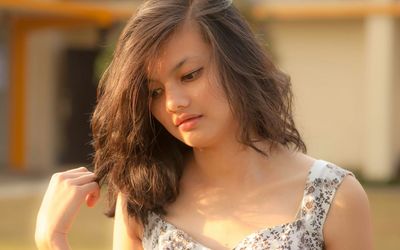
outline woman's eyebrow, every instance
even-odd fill
[[[170,70],[169,74],[171,74],[176,71],[183,65],[185,64],[185,63],[188,59],[188,57],[187,57],[183,59],[179,62]]]
[[[181,67],[189,60],[195,59],[198,58],[197,56],[195,57],[186,57],[184,58],[180,61],[171,69],[171,71],[170,69],[168,74],[170,75],[177,71],[180,67]],[[149,82],[160,82],[156,79],[150,79],[152,78],[148,79]]]

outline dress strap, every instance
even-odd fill
[[[354,177],[353,173],[330,162],[322,160],[317,160],[317,161],[310,170],[305,188],[299,216],[304,219],[303,220],[309,232],[317,232],[319,237],[323,242],[323,227],[332,202],[334,198],[336,191],[346,176],[351,175]]]

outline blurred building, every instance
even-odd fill
[[[95,64],[103,50],[111,46],[108,36],[129,18],[135,12],[137,1],[80,1],[0,0],[0,62],[1,66],[0,89],[1,112],[0,117],[0,167],[24,171],[45,171],[59,166],[85,164],[89,163],[91,151],[89,119],[95,103],[96,88],[98,80],[95,74]]]
[[[312,156],[331,161],[361,174],[369,180],[382,181],[392,180],[398,173],[400,161],[400,73],[398,69],[400,65],[400,3],[396,1],[317,1],[277,1],[245,0],[236,2],[252,23],[258,36],[263,39],[280,67],[291,76],[295,95],[295,118]],[[94,76],[94,66],[99,54],[109,43],[107,37],[132,15],[140,1],[80,1],[0,0],[0,167],[28,171],[56,170],[58,166],[73,165],[89,162],[91,154],[89,120],[95,101],[95,92],[97,80]]]
[[[296,120],[312,155],[330,160],[361,173],[366,179],[378,181],[390,180],[399,175],[400,155],[400,34],[400,1],[375,0],[353,1],[253,1],[258,5],[252,8],[252,15],[257,22],[264,23],[263,28],[277,61],[283,70],[291,75],[295,94]]]

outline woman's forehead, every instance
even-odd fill
[[[194,66],[198,64],[208,63],[209,58],[204,55],[189,55],[187,56],[183,55],[179,57],[178,58],[177,56],[175,61],[167,61],[160,59],[155,59],[154,62],[147,65],[147,75],[155,77],[161,73],[173,73],[177,71],[181,68],[189,65],[189,66],[193,65]]]
[[[193,63],[204,63],[210,61],[211,47],[204,39],[200,29],[199,25],[192,22],[186,22],[170,35],[171,36],[159,45],[152,54],[147,65],[147,75],[156,75],[172,71],[175,67]]]

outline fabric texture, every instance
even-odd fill
[[[334,164],[323,160],[316,160],[309,171],[305,186],[302,200],[295,220],[291,222],[262,229],[247,236],[234,247],[233,250],[249,250],[274,249],[278,250],[289,249],[293,250],[300,249],[324,249],[323,226],[336,191],[340,185],[345,176],[350,175],[354,176],[353,173]],[[148,222],[144,227],[144,233],[142,241],[143,248],[146,250],[211,250],[200,243],[195,241],[190,235],[166,221],[162,217],[155,213],[151,212],[148,216]]]

